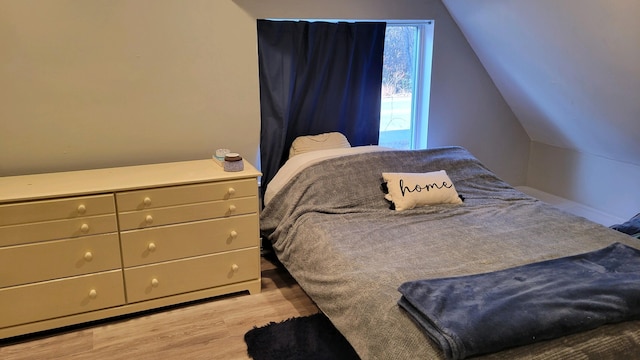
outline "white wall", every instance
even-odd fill
[[[634,166],[627,163],[593,155],[569,149],[553,146],[538,142],[532,142],[527,185],[554,194],[560,194],[565,198],[574,200],[591,207],[622,219],[628,219],[640,211],[640,193],[637,188],[640,183],[640,167]]]
[[[256,48],[255,21],[230,1],[189,0],[2,0],[0,4],[0,176],[203,158],[209,158],[216,148],[225,147],[235,150],[254,161],[259,141],[259,92]]]
[[[527,1],[487,0],[480,2],[461,0],[443,0],[494,81],[533,141],[527,185],[627,218],[640,211],[640,196],[635,188],[640,182],[640,63],[640,25],[637,20],[640,10],[640,3],[636,0],[549,0]],[[604,175],[616,187],[599,184]]]
[[[529,139],[440,0],[349,0],[312,1],[308,0],[135,0],[5,0],[0,3],[0,176],[31,173],[158,162],[209,157],[215,148],[226,147],[236,150],[253,162],[259,145],[259,92],[257,62],[256,18],[435,19],[434,53],[428,141],[430,146],[464,145],[504,179],[514,184],[523,184],[526,176]]]

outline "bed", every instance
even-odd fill
[[[559,359],[576,358],[621,359],[640,358],[640,322],[633,313],[622,320],[551,339],[533,339],[526,345],[505,344],[504,349],[478,354],[452,354],[447,352],[399,305],[401,285],[421,280],[453,278],[475,274],[488,274],[521,266],[598,251],[615,243],[635,251],[640,245],[637,239],[579,217],[561,211],[522,193],[500,179],[463,147],[447,147],[424,150],[402,151],[371,146],[306,152],[292,157],[269,183],[264,200],[265,205],[261,215],[261,234],[271,242],[276,255],[300,285],[351,344],[362,359],[434,359],[478,357],[493,359]],[[428,205],[398,209],[395,199],[389,199],[382,174],[410,173],[415,174],[431,173],[443,170],[447,179],[431,183],[452,186],[459,201],[453,199]],[[405,187],[405,191],[427,193],[427,188]],[[637,292],[640,284],[631,282],[630,288]]]

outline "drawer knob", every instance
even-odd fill
[[[156,286],[157,288],[159,284],[159,280],[157,278],[153,278],[151,281],[151,286],[155,288]]]
[[[92,252],[88,251],[84,254],[84,260],[88,262],[92,260],[93,258]]]
[[[143,201],[144,205],[147,206],[151,205],[152,202],[150,197],[145,197]]]
[[[85,223],[83,224],[82,224],[80,228],[81,232],[86,233],[89,231],[89,225]]]
[[[230,195],[234,195],[236,192],[236,190],[232,187],[231,186],[228,190],[228,194]]]
[[[97,296],[97,291],[95,289],[91,289],[89,293],[90,294],[88,294],[91,299],[95,299]]]
[[[229,212],[235,212],[236,210],[236,206],[234,205],[230,205],[229,208]]]
[[[83,204],[82,204],[78,206],[77,209],[78,214],[85,214],[86,212],[86,206]]]
[[[147,215],[145,218],[145,222],[148,224],[152,224],[153,222],[153,217],[151,215]]]
[[[147,249],[151,252],[155,251],[156,249],[156,244],[152,242],[148,244]]]
[[[235,230],[232,230],[230,233],[230,237],[233,239],[237,238],[238,234]]]
[[[239,266],[237,264],[233,264],[231,267],[231,268],[233,272],[237,272],[239,270]]]

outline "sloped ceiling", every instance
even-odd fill
[[[531,140],[640,166],[640,0],[486,0],[480,1],[458,0],[442,0],[511,108],[529,135]]]

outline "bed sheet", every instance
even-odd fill
[[[271,240],[277,256],[303,288],[348,340],[363,359],[441,359],[445,356],[397,304],[400,297],[398,287],[406,281],[490,272],[520,265],[592,251],[617,241],[638,248],[637,240],[613,230],[556,209],[518,191],[500,179],[462,147],[449,147],[429,150],[380,152],[349,155],[313,164],[293,176],[271,200],[261,213],[261,233]],[[640,321],[628,321],[556,339],[513,348],[482,356],[497,359],[637,358],[640,353]],[[465,199],[464,203],[429,206],[402,212],[391,210],[380,189],[381,172],[427,172],[445,169],[458,191]]]

